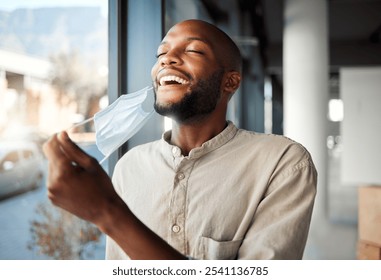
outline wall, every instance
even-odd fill
[[[381,102],[381,68],[374,67],[360,68],[341,68],[340,73],[340,96],[344,102],[344,119],[341,125],[342,149],[339,154],[329,157],[328,168],[328,183],[329,191],[326,200],[326,213],[319,213],[314,216],[314,222],[311,227],[310,238],[305,251],[305,259],[356,259],[358,234],[357,223],[357,193],[359,184],[375,182],[380,185],[381,155],[381,146],[379,142],[381,134],[381,113],[379,109]]]
[[[344,104],[344,121],[342,126],[343,146],[342,179],[343,183],[348,184],[377,184],[381,185],[381,147],[380,143],[381,133],[381,67],[370,67],[366,68],[344,68],[340,71],[341,81],[341,91]]]

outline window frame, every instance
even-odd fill
[[[130,93],[151,84],[150,70],[155,62],[156,49],[163,36],[164,24],[164,12],[165,0],[109,0],[109,71],[108,94],[110,103],[116,100],[121,94]],[[162,116],[155,115],[137,134],[119,148],[118,151],[111,155],[108,161],[109,171],[111,177],[116,163],[123,154],[133,147],[140,144],[160,138],[163,131],[164,123]]]

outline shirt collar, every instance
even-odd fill
[[[229,120],[225,129],[220,133],[211,139],[202,144],[203,146],[192,149],[189,154],[187,158],[193,159],[197,159],[210,152],[217,149],[225,144],[233,138],[239,129]],[[170,130],[163,133],[162,138],[162,142],[165,147],[166,152],[167,150],[172,156],[175,150],[176,152],[176,148],[179,149],[178,147],[169,143],[171,135],[171,130]]]

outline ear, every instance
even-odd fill
[[[229,97],[230,98],[240,86],[241,78],[241,74],[238,72],[234,71],[230,71],[230,72],[225,73],[225,77],[223,87],[223,92],[227,94]]]

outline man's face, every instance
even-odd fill
[[[209,41],[207,32],[201,28],[188,24],[179,24],[169,31],[158,48],[157,55],[158,59],[151,72],[156,94],[155,108],[158,113],[167,116],[172,117],[178,121],[183,122],[211,113],[215,108],[220,96],[221,83],[224,73],[222,66],[218,62],[214,50],[215,46]]]

